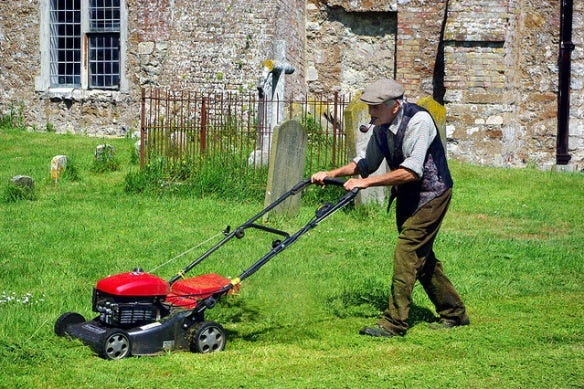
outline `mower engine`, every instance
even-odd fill
[[[154,275],[143,272],[141,268],[137,268],[130,272],[109,276],[99,281],[93,291],[92,306],[93,311],[99,313],[99,320],[103,323],[113,327],[127,328],[150,323],[168,315],[168,310],[162,304],[170,290],[168,282]]]

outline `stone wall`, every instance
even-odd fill
[[[448,136],[451,140],[449,150],[453,157],[476,163],[487,163],[500,166],[518,163],[514,152],[520,148],[520,129],[513,119],[516,111],[517,98],[513,84],[516,64],[515,33],[513,13],[508,11],[508,0],[491,1],[475,0],[470,2],[454,1],[449,2],[444,32],[444,100],[448,108]]]
[[[397,24],[397,14],[387,1],[324,1],[308,0],[307,7],[306,83],[310,92],[321,93],[339,92],[345,94],[360,91],[367,82],[381,76],[395,78],[395,59]]]
[[[547,168],[554,164],[557,127],[557,113],[560,0],[399,0],[389,2],[380,0],[278,0],[270,2],[257,2],[226,0],[161,0],[151,1],[125,0],[128,25],[125,44],[125,86],[119,91],[107,92],[91,90],[47,91],[41,78],[43,25],[42,17],[49,0],[5,1],[0,11],[0,112],[22,111],[25,122],[38,130],[49,128],[61,132],[102,135],[122,135],[139,127],[141,87],[159,86],[184,90],[254,92],[263,61],[273,57],[273,41],[284,40],[287,46],[287,59],[297,70],[286,78],[287,95],[294,96],[310,92],[356,93],[371,79],[390,76],[404,83],[408,100],[413,101],[430,96],[445,104],[447,111],[448,149],[450,157],[473,163],[497,166],[535,166]],[[575,0],[574,5],[570,132],[569,143],[573,166],[584,169],[584,2]]]
[[[195,2],[183,0],[160,0],[152,3],[135,2],[135,9],[130,11],[131,23],[136,29],[131,28],[130,46],[137,49],[131,54],[134,58],[135,74],[139,74],[139,84],[144,85],[169,86],[191,90],[222,91],[254,91],[256,78],[261,74],[261,62],[272,57],[272,41],[279,39],[287,41],[287,59],[297,70],[289,77],[288,86],[295,92],[304,92],[304,3],[297,1],[258,2],[203,0]]]
[[[213,92],[217,91],[256,92],[256,82],[262,71],[262,62],[273,57],[273,41],[284,40],[287,47],[287,59],[297,70],[286,79],[286,90],[289,95],[304,93],[304,45],[305,8],[304,1],[295,0],[267,2],[204,0],[195,2],[183,0],[166,0],[148,1],[126,0],[128,25],[125,57],[126,87],[119,91],[73,90],[45,91],[40,82],[42,21],[43,9],[49,3],[39,0],[7,2],[0,11],[0,111],[7,114],[11,109],[23,111],[25,123],[38,130],[49,128],[61,132],[95,135],[122,135],[139,128],[141,88],[158,87],[189,91]]]
[[[451,156],[468,162],[501,166],[537,166],[549,169],[555,162],[557,119],[558,68],[560,7],[557,0],[539,1],[475,1],[450,1],[444,37],[445,49],[445,100],[448,110],[449,131]],[[584,151],[582,147],[582,72],[582,60],[574,57],[572,92],[573,100],[570,126],[572,161],[579,168],[584,167]],[[582,22],[582,5],[574,5],[581,10],[575,12],[574,39],[582,44],[582,29],[577,28]]]

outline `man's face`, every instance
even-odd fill
[[[375,119],[372,124],[377,126],[386,124],[390,124],[396,116],[399,110],[399,102],[396,100],[389,100],[389,101],[376,105],[368,105],[368,111],[372,119]]]

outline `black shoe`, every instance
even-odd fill
[[[430,328],[435,330],[452,328],[460,326],[465,326],[470,325],[470,321],[468,316],[466,314],[463,318],[459,319],[451,319],[441,318],[438,322],[430,324]]]
[[[387,330],[379,325],[376,325],[372,327],[366,327],[362,328],[359,332],[361,335],[366,335],[374,337],[393,337],[397,335]]]

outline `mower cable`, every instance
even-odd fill
[[[165,263],[161,264],[150,271],[151,274],[160,268],[181,257],[187,254],[214,239],[223,234],[223,232],[220,232],[195,246],[190,248],[165,262]]]

